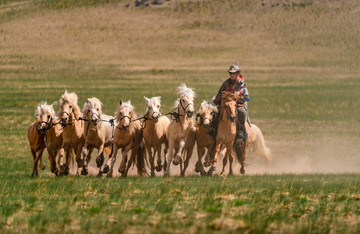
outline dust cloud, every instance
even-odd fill
[[[284,141],[277,139],[273,139],[267,142],[272,151],[272,162],[269,166],[264,158],[251,151],[247,154],[245,170],[247,174],[251,175],[262,174],[307,174],[330,173],[360,173],[360,145],[357,137],[336,137],[322,136],[324,137],[308,138],[300,140],[292,139]],[[193,169],[198,158],[195,146],[193,154],[188,167],[186,171],[186,175],[200,175]],[[96,155],[94,153],[89,167],[89,175],[96,176],[98,173],[95,162]],[[121,153],[119,153],[114,167],[114,177],[120,176],[118,170],[121,159]],[[171,165],[171,176],[180,176],[180,166]],[[220,174],[222,167],[223,154],[219,156],[217,170],[215,174]],[[240,164],[234,158],[234,174],[240,174]],[[136,168],[130,168],[128,176],[137,176]],[[156,172],[156,176],[162,176],[164,172]],[[72,167],[71,174],[75,174],[75,168]],[[225,172],[228,173],[229,167],[228,162]],[[162,160],[165,158],[162,155]],[[205,168],[206,172],[209,169]]]

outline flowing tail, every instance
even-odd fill
[[[254,132],[255,136],[255,142],[251,145],[254,151],[258,154],[262,156],[266,159],[268,164],[272,163],[271,162],[271,151],[269,147],[267,146],[262,133],[260,129],[254,124],[251,124],[251,126]]]

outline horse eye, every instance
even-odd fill
[[[97,111],[99,111],[99,108],[97,108]]]
[[[50,116],[50,115],[48,115],[47,117],[49,120]]]
[[[72,105],[70,105],[70,108],[72,108]]]
[[[90,111],[91,110],[88,110],[88,114]]]
[[[160,108],[159,104],[157,107],[158,108]]]

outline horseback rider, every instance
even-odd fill
[[[239,67],[237,62],[236,64],[232,64],[227,71],[228,71],[230,77],[224,81],[219,90],[213,102],[219,106],[221,102],[222,92],[225,91],[229,91],[233,93],[237,93],[241,98],[237,102],[237,106],[236,111],[237,109],[236,131],[235,144],[241,144],[242,142],[247,140],[247,135],[245,127],[245,122],[248,118],[247,103],[250,99],[248,91]],[[214,122],[209,131],[209,135],[211,135],[216,138],[217,129],[219,118],[216,118],[216,121],[212,121]]]

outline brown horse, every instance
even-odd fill
[[[221,108],[220,113],[220,120],[217,133],[216,142],[215,152],[211,167],[208,173],[210,176],[216,169],[217,159],[220,149],[221,143],[225,145],[227,150],[223,163],[223,168],[221,174],[224,174],[225,167],[227,163],[227,157],[230,161],[229,170],[229,175],[233,174],[233,170],[232,166],[233,158],[232,151],[234,143],[236,132],[236,101],[241,97],[237,95],[230,92],[224,91],[222,94]],[[244,174],[245,172],[244,164],[245,160],[245,156],[251,146],[256,153],[263,156],[269,164],[271,160],[270,158],[271,154],[270,149],[266,146],[265,141],[262,134],[260,130],[257,126],[253,124],[250,126],[246,120],[245,126],[248,134],[248,138],[246,142],[243,142],[243,145],[239,147],[235,146],[236,155],[238,160],[241,164],[240,174]]]
[[[151,176],[155,176],[155,168],[158,172],[162,170],[161,153],[161,148],[164,143],[164,155],[166,155],[168,148],[168,142],[166,136],[166,132],[169,125],[170,121],[166,116],[162,116],[160,106],[161,108],[161,97],[152,97],[151,99],[144,97],[146,102],[147,106],[146,114],[144,115],[145,119],[143,134],[145,144],[149,157]],[[154,163],[156,154],[157,156],[157,166],[155,167]]]
[[[206,166],[210,166],[210,154],[211,148],[213,144],[213,138],[209,135],[207,133],[211,124],[214,120],[215,116],[218,112],[217,107],[214,103],[205,101],[203,101],[200,107],[199,112],[196,118],[196,125],[197,132],[196,137],[198,160],[195,166],[195,172],[200,172],[201,176],[206,174],[202,161],[202,157],[206,154],[204,165]]]
[[[142,134],[140,121],[135,120],[137,117],[134,111],[134,107],[131,105],[130,101],[124,102],[120,100],[118,109],[115,113],[115,124],[113,149],[113,153],[111,158],[108,162],[109,172],[108,171],[107,177],[112,177],[113,172],[113,168],[116,160],[118,150],[122,148],[122,159],[121,164],[118,170],[122,175],[123,177],[127,176],[128,171],[132,164],[136,164],[139,175],[145,175],[146,173],[144,151],[144,147],[142,143]],[[131,156],[128,162],[128,154],[131,149]],[[107,168],[103,170],[108,170]]]
[[[180,97],[177,102],[177,112],[174,119],[169,124],[166,134],[167,139],[169,143],[169,151],[167,155],[166,171],[164,172],[164,176],[170,176],[170,167],[173,160],[173,154],[174,148],[176,153],[174,159],[174,165],[180,164],[181,176],[184,176],[187,167],[195,144],[196,133],[196,129],[193,125],[193,121],[192,117],[194,112],[193,102],[196,95],[193,89],[187,87],[185,84],[178,87],[178,93]],[[182,161],[183,161],[181,157],[185,148],[186,150],[186,156],[184,160],[184,169],[182,169]]]
[[[34,146],[38,147],[35,143],[42,139],[40,146],[44,144],[48,152],[48,156],[51,172],[58,176],[58,169],[56,165],[56,156],[60,152],[59,159],[62,157],[64,152],[62,148],[62,126],[58,125],[59,121],[56,119],[55,112],[53,106],[55,103],[49,105],[45,102],[43,102],[37,106],[35,110],[35,115],[38,123],[36,129],[33,128],[34,124],[31,125],[28,132],[28,138],[31,145],[32,151],[33,151]],[[34,157],[34,162],[32,176],[38,175],[37,167],[38,161],[44,166],[42,162],[42,157],[40,153],[35,159]]]
[[[229,175],[233,174],[233,167],[232,169],[233,158],[232,151],[236,133],[236,102],[240,97],[240,96],[227,91],[222,91],[222,98],[220,108],[220,121],[218,127],[216,139],[215,149],[215,153],[211,163],[211,167],[208,172],[209,175],[212,175],[213,172],[216,171],[217,161],[218,156],[220,151],[221,145],[224,144],[226,148],[226,153],[224,157],[229,158],[230,164]]]
[[[77,95],[73,92],[69,93],[65,91],[60,100],[60,108],[59,117],[61,117],[61,121],[63,126],[63,147],[66,154],[66,164],[61,167],[61,174],[67,175],[69,172],[70,164],[71,150],[73,149],[75,153],[75,157],[77,164],[77,174],[79,174],[82,166],[83,166],[81,156],[82,149],[85,144],[84,129],[84,123],[81,119],[82,115],[81,111],[77,103],[78,99]]]
[[[110,121],[114,118],[103,113],[102,112],[102,104],[98,98],[94,97],[86,100],[83,110],[83,118],[85,121],[85,145],[83,149],[83,166],[82,175],[88,175],[88,165],[91,159],[91,154],[94,148],[98,149],[98,155],[96,159],[97,166],[99,170],[98,176],[102,175],[101,167],[103,166],[104,160],[104,151],[105,147],[110,147],[112,150],[113,139],[112,135],[113,127]],[[108,157],[111,158],[111,152]]]
[[[40,126],[43,125],[43,121],[48,122],[46,121],[50,121],[50,116],[46,115],[41,116],[42,110],[42,109],[45,105],[48,106],[45,102],[40,103],[35,109],[35,113],[34,113],[36,120],[30,125],[28,129],[27,136],[30,146],[30,148],[33,158],[34,162],[33,163],[33,170],[31,176],[38,176],[38,169],[37,169],[39,161],[40,161],[40,165],[39,166],[41,170],[45,170],[45,165],[42,160],[42,156],[43,152],[46,147],[44,140],[45,134],[45,129]]]

